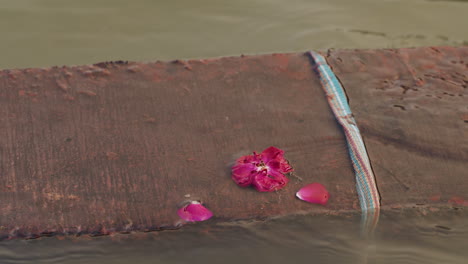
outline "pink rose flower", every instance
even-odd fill
[[[264,150],[262,153],[258,154],[255,152],[251,155],[247,155],[242,157],[237,160],[235,165],[232,168],[232,178],[240,187],[246,187],[251,185],[260,192],[270,192],[278,190],[284,187],[288,183],[289,179],[284,174],[291,172],[293,169],[284,157],[284,151],[273,146]]]

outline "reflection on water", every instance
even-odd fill
[[[77,263],[128,264],[139,263],[143,264],[156,263],[282,263],[365,263],[466,263],[468,238],[468,211],[460,209],[447,209],[435,212],[427,209],[415,210],[383,212],[378,227],[373,235],[361,236],[359,228],[360,215],[350,214],[338,216],[315,216],[309,215],[293,216],[269,220],[265,222],[199,223],[185,227],[181,230],[146,233],[122,234],[106,237],[74,237],[44,238],[36,240],[16,240],[0,242],[0,264],[25,263],[55,263],[68,264]]]
[[[439,45],[468,45],[467,25],[468,1],[390,0],[235,0],[188,0],[166,1],[138,0],[79,0],[21,0],[9,1],[3,0],[0,6],[0,68],[37,67],[57,65],[86,64],[109,60],[134,60],[138,61],[165,60],[179,58],[200,58],[220,56],[290,51],[305,51],[309,49],[348,48],[378,48]]]

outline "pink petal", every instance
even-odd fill
[[[282,160],[280,162],[280,172],[283,173],[288,173],[292,171],[293,171],[293,169],[290,165],[288,161],[286,159],[282,158]]]
[[[324,205],[326,204],[329,198],[329,194],[325,187],[322,184],[318,183],[313,183],[305,186],[299,190],[296,194],[296,196],[300,199],[308,202],[313,203]]]
[[[267,163],[275,159],[279,156],[283,157],[284,151],[275,147],[272,146],[262,151],[261,155],[262,157],[262,161],[265,163]]]
[[[281,168],[281,163],[279,161],[275,160],[272,160],[266,164],[268,168],[268,170],[273,170],[275,171],[280,172]]]
[[[280,173],[270,172],[269,174],[265,173],[259,173],[255,175],[252,184],[255,188],[256,189],[261,192],[270,192],[282,189],[288,182],[290,180],[284,176],[284,175]]]
[[[248,163],[241,163],[233,166],[232,170],[232,174],[231,176],[232,178],[239,186],[244,187],[251,185],[254,175],[256,171],[256,167],[254,164]]]
[[[288,161],[283,158],[279,159],[278,157],[276,160],[272,160],[269,162],[267,164],[268,169],[271,170],[284,174],[286,174],[294,170],[293,169],[289,164]]]
[[[212,212],[205,207],[203,205],[196,201],[192,201],[191,203],[179,209],[177,212],[181,219],[192,222],[197,221],[203,221],[207,220],[213,216]]]
[[[284,157],[284,151],[275,147],[271,146],[263,151],[262,154],[262,161],[264,161],[268,166],[270,168],[284,174],[291,172],[293,169],[289,164],[289,163]]]

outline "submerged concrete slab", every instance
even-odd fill
[[[214,220],[256,219],[307,211],[318,211],[358,209],[353,172],[347,153],[345,140],[328,106],[317,78],[311,69],[308,56],[301,54],[278,54],[272,55],[226,58],[211,60],[146,63],[102,63],[91,66],[16,70],[5,70],[0,73],[0,115],[1,173],[0,216],[1,236],[33,236],[51,233],[89,233],[98,234],[116,231],[172,229],[181,222],[176,212],[181,202],[190,199],[199,199],[215,214]],[[275,193],[260,193],[250,188],[240,188],[230,179],[230,166],[236,158],[254,151],[260,151],[272,145],[283,148],[296,174],[285,189]],[[303,184],[319,181],[326,185],[333,197],[327,207],[315,206],[296,199],[294,194]]]
[[[178,228],[180,221],[176,212],[182,201],[201,200],[215,215],[212,221],[230,221],[240,219],[258,219],[300,213],[336,213],[341,211],[360,210],[356,192],[354,174],[347,152],[345,138],[330,110],[318,79],[306,54],[298,53],[237,57],[203,60],[145,63],[114,62],[84,66],[0,71],[0,238],[35,237],[44,235],[88,233],[98,235],[112,232],[147,231]],[[446,48],[440,53],[425,48],[402,51],[333,51],[328,58],[348,93],[358,124],[362,130],[385,206],[392,207],[432,201],[446,205],[449,200],[458,205],[464,205],[466,197],[467,145],[466,48]],[[230,179],[230,167],[235,159],[252,151],[260,151],[272,145],[283,149],[295,172],[285,189],[274,193],[261,193],[249,188],[240,188]],[[305,203],[295,198],[295,193],[303,184],[319,182],[328,187],[331,197],[326,207]],[[459,76],[447,82],[423,75],[424,84],[437,99],[424,96],[408,99],[419,82],[410,66],[429,65],[436,76]],[[402,64],[402,53],[412,57]]]

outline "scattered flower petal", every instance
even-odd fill
[[[235,165],[232,168],[232,178],[239,186],[244,187],[252,185],[260,192],[270,192],[278,190],[284,187],[289,181],[284,174],[291,172],[293,169],[289,164],[289,163],[284,157],[284,151],[273,146],[264,150],[261,154],[253,153],[253,155],[247,155],[242,157],[237,160]]]
[[[300,199],[308,202],[313,203],[324,205],[326,204],[329,198],[329,194],[325,187],[322,184],[318,183],[313,183],[305,186],[299,190],[296,194],[296,196]]]
[[[213,213],[205,207],[200,203],[196,201],[192,201],[192,202],[179,209],[177,212],[181,219],[191,222],[198,221],[203,221],[207,220],[213,216]]]

